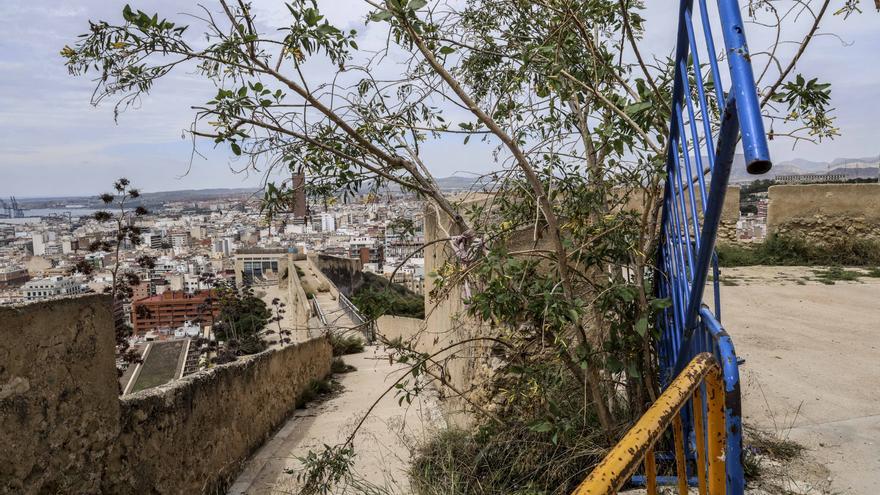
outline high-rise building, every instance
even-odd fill
[[[33,254],[36,256],[42,256],[46,255],[46,247],[48,240],[48,235],[44,232],[35,232],[32,234]]]
[[[293,175],[292,179],[293,201],[293,208],[294,222],[305,223],[308,212],[305,190],[305,175],[301,171]]]
[[[329,213],[321,213],[321,232],[334,232],[336,229],[336,221],[335,216]]]

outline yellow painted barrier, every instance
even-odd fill
[[[694,399],[695,433],[697,440],[697,474],[700,495],[725,495],[725,446],[724,391],[720,368],[714,357],[708,353],[702,353],[695,357],[590,474],[574,491],[572,495],[593,495],[616,494],[636,471],[640,464],[644,464],[648,495],[657,494],[657,473],[654,446],[668,428],[672,425],[675,445],[676,468],[679,495],[687,495],[686,465],[680,411],[690,399]],[[707,424],[708,430],[704,443],[704,426],[701,412],[702,394],[700,387],[705,382],[706,402],[708,406]]]

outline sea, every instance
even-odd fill
[[[74,207],[68,208],[46,208],[28,209],[22,210],[25,216],[21,218],[0,218],[0,223],[15,224],[21,224],[38,223],[41,219],[49,217],[58,217],[70,215],[73,219],[84,216],[90,216],[99,210],[95,209]]]

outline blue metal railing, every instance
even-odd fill
[[[732,341],[720,324],[720,303],[717,258],[714,247],[737,142],[741,139],[747,170],[755,175],[769,171],[771,164],[739,6],[737,0],[717,0],[717,15],[709,10],[706,0],[697,0],[699,17],[694,19],[694,0],[681,0],[680,7],[668,148],[660,246],[657,255],[657,297],[670,298],[673,304],[660,316],[661,338],[659,349],[661,380],[665,387],[699,352],[712,352],[722,365],[726,392],[726,422],[727,494],[742,495],[744,487],[741,454],[742,447],[738,364]],[[723,81],[713,30],[714,17],[722,33],[728,80]],[[702,303],[709,269],[713,269],[714,312]],[[689,448],[693,450],[693,418],[686,407],[682,417]],[[695,20],[700,23],[702,36],[695,27]]]

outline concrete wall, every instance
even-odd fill
[[[390,341],[398,339],[408,339],[426,329],[426,320],[422,319],[387,315],[382,315],[376,321],[376,331],[378,335]]]
[[[736,224],[740,217],[740,186],[729,186],[727,191],[722,209],[721,221],[720,221],[717,241],[720,243],[732,243],[737,241],[736,230]],[[641,213],[645,199],[642,194],[637,192],[630,195],[623,209],[635,211]],[[702,199],[698,188],[694,188],[697,211],[702,212]],[[690,197],[686,194],[685,199],[687,214],[687,219],[692,219],[691,214]],[[702,222],[702,213],[697,216]]]
[[[167,385],[119,398],[113,351],[113,323],[108,299],[101,295],[0,309],[0,477],[0,493],[219,493],[237,473],[241,464],[292,412],[305,385],[330,373],[331,346],[324,338],[277,350],[272,350],[189,376]]]
[[[822,243],[834,238],[853,237],[880,240],[880,184],[819,184],[815,185],[783,185],[769,187],[769,204],[767,224],[768,234],[774,233],[803,236],[815,242]]]
[[[308,323],[312,313],[311,305],[306,294],[301,280],[297,272],[294,264],[296,255],[289,253],[286,268],[286,274],[279,283],[280,288],[287,291],[287,298],[288,306],[286,310],[288,314],[292,313],[291,319],[295,329],[304,329],[308,328]]]
[[[351,297],[354,292],[363,284],[363,276],[362,272],[363,266],[359,259],[347,258],[343,258],[319,254],[316,256],[309,256],[310,261],[347,297]]]

